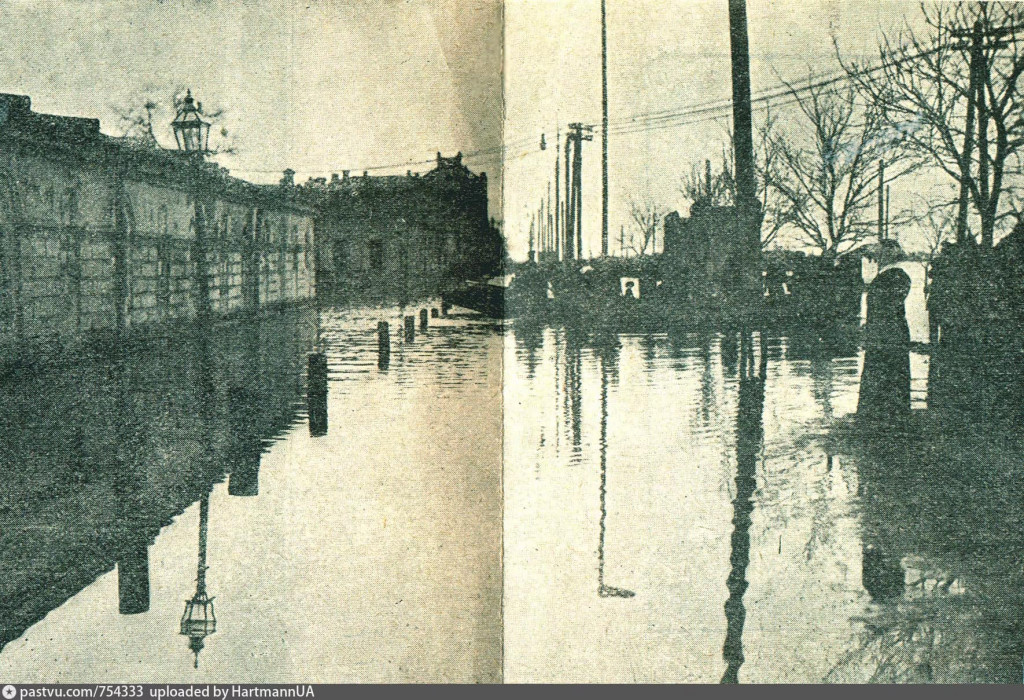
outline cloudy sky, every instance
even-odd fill
[[[647,129],[630,121],[633,116],[681,109],[731,97],[727,0],[608,0],[609,122],[610,237],[615,254],[621,225],[630,230],[629,201],[648,198],[669,209],[683,208],[684,201],[678,190],[681,177],[709,157],[718,164],[731,115],[685,124],[662,121]],[[600,123],[600,18],[598,0],[510,0],[506,6],[506,143],[513,145],[506,158],[505,227],[514,257],[525,258],[530,217],[554,176],[554,149],[538,150],[540,132],[551,142],[559,124],[563,135],[568,122]],[[879,32],[900,27],[906,18],[916,24],[919,4],[903,0],[747,0],[753,94],[780,86],[780,78],[792,81],[838,70],[832,39],[834,35],[846,57],[876,57]],[[600,143],[599,136],[584,146],[584,250],[600,252]],[[892,210],[899,210],[898,193],[894,187]]]
[[[436,152],[489,152],[494,155],[473,158],[468,165],[498,180],[501,118],[501,0],[0,0],[0,90],[31,95],[35,110],[101,118],[103,131],[116,132],[118,112],[152,97],[168,102],[177,88],[189,87],[206,106],[223,106],[238,154],[223,161],[238,176],[275,183],[287,166],[306,176],[395,165],[378,173],[427,169]],[[156,115],[162,125],[174,116],[169,112]]]
[[[203,103],[224,108],[238,154],[221,158],[236,176],[273,183],[287,166],[299,171],[299,179],[342,171],[386,173],[427,170],[436,151],[467,153],[470,168],[489,173],[492,215],[503,219],[513,255],[525,257],[530,216],[553,178],[555,136],[571,121],[600,121],[600,26],[597,0],[429,0],[0,0],[0,90],[31,95],[36,110],[100,118],[105,132],[116,133],[118,112],[153,97],[166,103],[177,89],[189,86]],[[647,197],[670,209],[683,206],[678,181],[695,163],[720,156],[728,120],[724,116],[691,124],[657,123],[657,128],[637,128],[631,117],[730,98],[727,0],[608,0],[610,122],[610,229],[615,242],[621,225],[629,228],[629,201]],[[794,80],[835,70],[833,35],[848,55],[872,53],[879,33],[917,15],[917,4],[908,0],[748,0],[753,93],[779,86],[779,77]],[[584,249],[597,252],[600,246],[600,141],[584,146]],[[163,126],[174,116],[167,110],[156,117]],[[552,148],[539,150],[541,133]],[[157,133],[168,144],[170,132]]]

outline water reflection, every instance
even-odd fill
[[[756,358],[754,351],[754,333],[742,332],[740,336],[738,357],[739,363],[739,394],[736,421],[736,472],[735,483],[736,495],[733,501],[733,529],[730,552],[730,571],[727,581],[729,597],[725,604],[727,629],[723,652],[727,667],[721,683],[738,683],[739,670],[744,661],[742,636],[746,613],[743,598],[748,586],[746,572],[750,559],[750,536],[751,516],[754,506],[753,495],[756,488],[756,472],[762,437],[762,417],[764,402],[764,380],[767,364],[767,353],[763,345],[765,340],[763,333],[756,334],[761,346]]]
[[[397,328],[410,308],[319,309],[284,311],[257,321],[219,322],[192,334],[159,337],[59,368],[24,371],[0,383],[0,411],[13,418],[0,436],[0,466],[7,486],[0,494],[0,667],[6,680],[28,682],[49,668],[52,680],[81,682],[370,681],[496,681],[501,671],[500,448],[500,329],[487,321],[454,316],[431,323],[411,344],[394,339],[387,373],[377,367],[376,324],[382,319]],[[103,630],[102,654],[96,654],[95,630]],[[217,593],[217,621],[210,594]]]
[[[556,328],[510,343],[506,364],[506,529],[506,618],[519,623],[506,631],[506,681],[939,682],[1018,681],[1024,644],[1024,533],[1017,525],[1024,519],[1024,442],[1016,432],[991,425],[971,431],[967,414],[951,415],[947,404],[927,395],[929,362],[909,357],[913,394],[907,430],[874,431],[856,421],[863,356],[856,328],[786,337],[736,332],[599,336]],[[628,605],[592,605],[592,516],[599,508],[598,589],[638,590],[641,597]],[[552,424],[564,428],[570,440],[560,446],[550,432]],[[578,466],[599,463],[594,479]]]
[[[122,347],[110,355],[58,368],[24,371],[0,385],[0,405],[6,415],[16,417],[0,437],[0,465],[8,485],[0,502],[3,547],[0,551],[0,648],[105,573],[117,567],[118,612],[137,616],[151,611],[151,546],[163,527],[202,497],[204,514],[210,487],[229,473],[229,493],[240,496],[258,495],[260,458],[265,440],[272,440],[299,417],[299,400],[304,392],[298,361],[310,338],[308,313],[300,311],[255,324],[221,324],[185,337],[158,338],[139,345]]]
[[[607,454],[608,438],[607,434],[608,420],[608,387],[613,368],[617,363],[617,338],[612,337],[600,339],[597,352],[600,375],[600,443],[599,447],[600,461],[600,515],[598,557],[599,562],[598,573],[598,596],[603,597],[611,597],[630,598],[636,596],[634,591],[605,584],[605,552],[607,513]]]
[[[205,639],[217,631],[217,621],[215,615],[213,598],[208,595],[206,586],[208,522],[209,514],[209,493],[202,495],[200,502],[200,516],[197,572],[195,593],[185,603],[185,607],[180,624],[180,634],[189,637],[189,648],[194,656],[194,668],[199,668],[199,655],[205,645]]]

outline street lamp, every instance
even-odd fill
[[[198,669],[198,656],[204,645],[205,638],[216,631],[216,620],[214,612],[213,598],[209,597],[206,590],[206,553],[209,503],[209,495],[207,492],[200,501],[200,518],[199,555],[197,571],[197,584],[195,593],[191,599],[186,601],[180,625],[180,634],[190,638],[189,648],[195,655],[194,667]]]
[[[180,108],[171,124],[179,150],[189,153],[204,153],[208,151],[208,144],[210,123],[202,119],[201,109],[195,102],[189,89]]]

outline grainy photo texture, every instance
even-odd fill
[[[1024,100],[1024,3],[882,0],[159,0],[0,0],[0,670],[0,683],[676,682],[717,683],[1020,683],[1024,666],[1024,380]]]

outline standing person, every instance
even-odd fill
[[[911,287],[910,277],[900,268],[890,268],[880,273],[869,287],[867,306],[867,324],[865,330],[865,356],[857,412],[859,417],[880,423],[890,422],[890,427],[897,426],[910,416],[910,364],[909,357],[910,337],[904,304]]]

